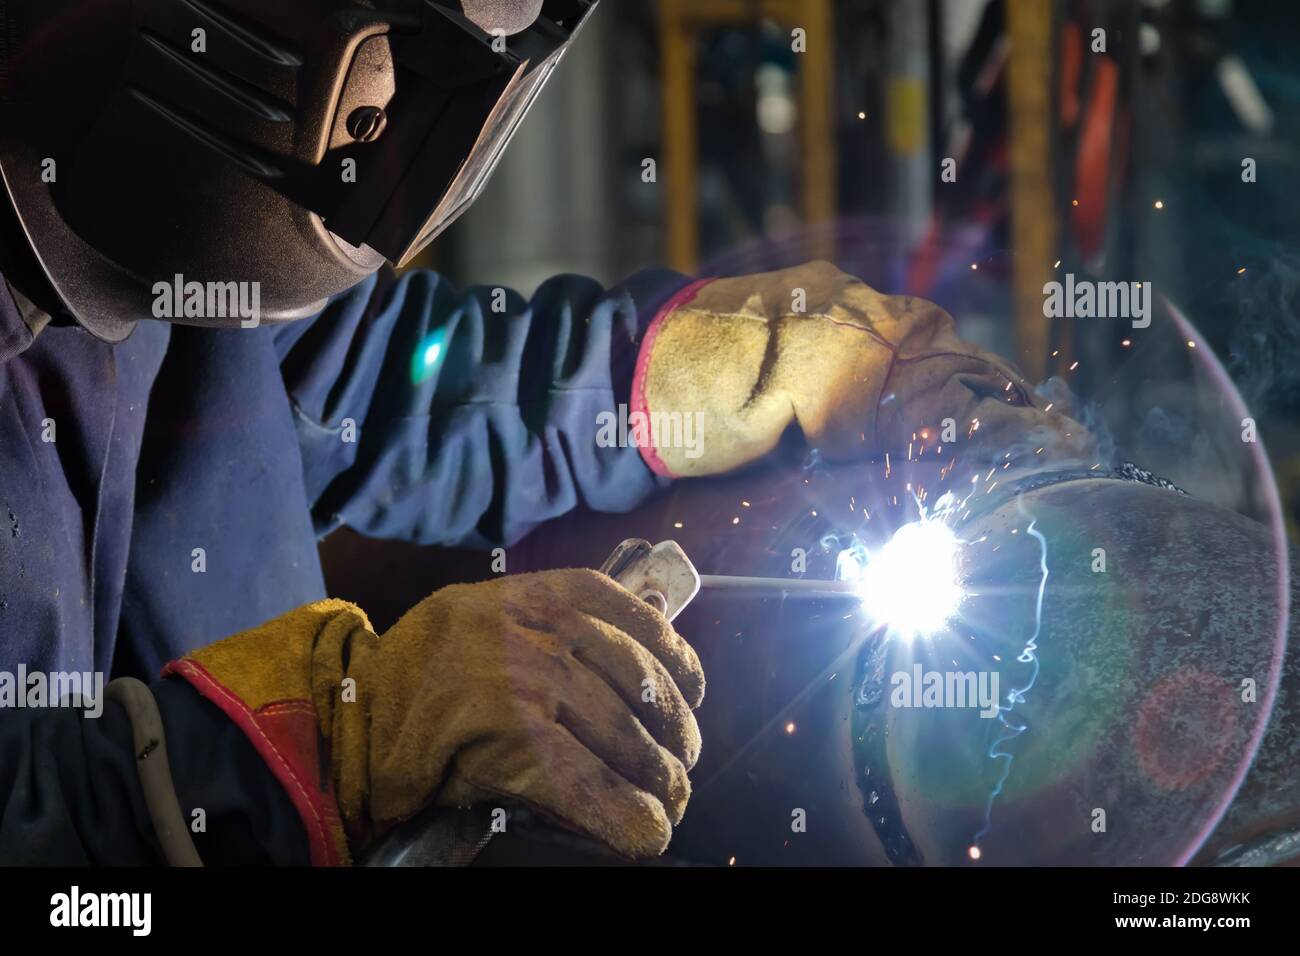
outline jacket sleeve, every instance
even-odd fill
[[[343,524],[370,536],[430,544],[487,547],[515,542],[535,526],[582,504],[599,511],[628,511],[667,481],[652,474],[631,442],[596,442],[598,429],[627,404],[639,341],[658,308],[688,281],[672,272],[646,271],[609,290],[582,276],[560,276],[543,283],[529,300],[510,290],[482,286],[459,291],[438,274],[420,269],[397,278],[385,270],[332,301],[316,318],[279,329],[276,341],[286,385],[293,404],[315,526],[321,537]]]
[[[94,718],[72,708],[12,709],[0,723],[0,865],[160,865],[165,862],[145,803],[134,759],[130,721],[117,702],[104,701],[102,714]],[[193,822],[195,810],[202,810],[203,830],[192,835],[204,864],[308,864],[308,836],[292,803],[245,735],[219,709],[182,681],[166,680],[153,687],[167,736],[168,758],[183,815]]]

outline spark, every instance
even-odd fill
[[[1072,363],[1069,367],[1069,371],[1074,371],[1078,367],[1080,363],[1076,359],[1076,361]]]
[[[792,721],[785,724],[785,732],[790,735],[794,733],[796,729],[796,724]]]
[[[1003,761],[1002,771],[987,800],[983,826],[973,837],[972,845],[977,847],[979,839],[990,830],[992,810],[995,800],[1001,793],[1009,776],[1015,755],[998,748],[1028,731],[1028,722],[1013,723],[1006,718],[1018,704],[1025,702],[1025,694],[1033,688],[1039,675],[1040,665],[1037,653],[1042,624],[1042,612],[1046,585],[1049,575],[1046,538],[1036,527],[1036,520],[1032,518],[1025,532],[1038,540],[1040,547],[1040,577],[1036,599],[1034,630],[1017,658],[1018,662],[1032,665],[1029,681],[1022,687],[1014,688],[1008,692],[1006,706],[999,705],[997,718],[1007,732],[998,735],[990,745],[986,755],[991,759]],[[1024,512],[1023,500],[1017,499],[1018,507]],[[995,654],[995,660],[1001,659]]]
[[[1153,203],[1155,209],[1159,210],[1164,208],[1164,204],[1162,200],[1158,199]]]

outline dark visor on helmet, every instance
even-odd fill
[[[425,0],[422,28],[412,33],[395,27],[389,34],[370,38],[359,46],[346,83],[326,159],[320,165],[316,187],[300,200],[322,216],[330,231],[353,246],[367,245],[398,265],[405,264],[464,212],[481,192],[519,124],[597,0],[546,0],[536,21],[524,31],[508,36],[486,34],[463,14],[458,0]],[[353,182],[340,172],[348,159],[355,161]]]

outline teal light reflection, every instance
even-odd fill
[[[445,352],[445,330],[439,329],[425,335],[417,344],[412,357],[411,366],[411,381],[413,385],[419,385],[435,376],[442,363]]]

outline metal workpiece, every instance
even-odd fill
[[[1285,625],[1284,571],[1268,527],[1209,503],[1140,482],[1084,478],[1031,490],[968,522],[962,563],[969,594],[951,636],[911,648],[871,641],[858,658],[853,724],[855,769],[867,811],[892,862],[904,864],[1178,865],[1192,858],[1235,794],[1236,798],[1201,859],[1248,840],[1263,818],[1293,827],[1298,812],[1293,787],[1281,783],[1294,773],[1293,746],[1275,718],[1273,734],[1265,734]],[[997,673],[1002,703],[994,719],[984,719],[975,709],[898,707],[894,692],[895,675],[919,664],[926,672]],[[1045,575],[1041,610],[1034,607]],[[1026,534],[1031,520],[1042,540]]]

